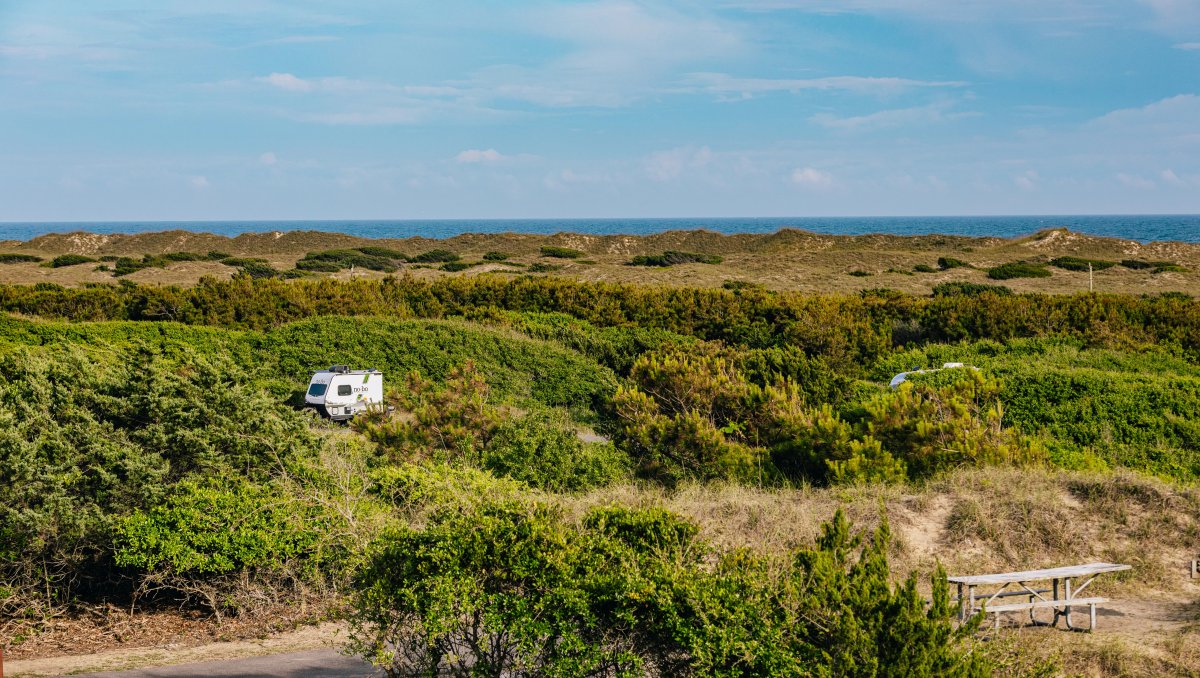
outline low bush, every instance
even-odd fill
[[[444,263],[439,269],[440,270],[448,272],[458,272],[463,271],[478,265],[478,262],[473,262],[453,261]]]
[[[633,257],[628,265],[639,266],[668,267],[673,265],[694,263],[709,264],[720,264],[723,260],[721,256],[669,250],[660,255],[641,255]]]
[[[1004,280],[1020,278],[1043,278],[1050,277],[1051,273],[1044,265],[1026,262],[1011,262],[988,269],[987,273],[989,278],[997,280]]]
[[[461,257],[457,254],[449,250],[443,249],[433,249],[409,258],[409,261],[415,263],[441,263],[458,261]]]
[[[860,269],[855,269],[857,270],[852,270],[847,273],[848,275],[856,277],[868,277],[874,275],[871,272]]]
[[[1171,263],[1166,263],[1155,267],[1152,273],[1155,274],[1171,272],[1183,273],[1188,272],[1188,269],[1180,265]]]
[[[1093,271],[1101,271],[1116,266],[1117,262],[1105,260],[1091,259],[1069,256],[1063,256],[1052,259],[1049,263],[1053,266],[1066,270],[1081,272],[1087,272],[1089,268]]]
[[[479,505],[468,512],[443,513],[420,530],[402,529],[381,539],[369,566],[357,577],[351,612],[351,649],[391,675],[751,676],[860,675],[985,676],[990,671],[985,659],[967,646],[979,620],[955,629],[947,585],[941,570],[932,577],[932,605],[923,601],[913,574],[897,586],[890,582],[887,555],[891,537],[886,524],[869,537],[856,533],[839,511],[812,547],[799,548],[780,563],[749,550],[718,553],[711,565],[705,557],[713,548],[697,538],[697,527],[661,509],[602,508],[591,511],[580,524],[569,523],[557,511],[539,504],[509,501]]]
[[[36,263],[43,261],[43,258],[34,255],[14,253],[0,253],[0,264]]]
[[[526,271],[533,273],[546,273],[558,271],[564,268],[560,265],[543,263],[541,262],[535,262],[528,267]]]
[[[55,257],[45,265],[54,268],[65,267],[78,265],[86,263],[93,263],[97,260],[87,256],[76,254],[64,254]]]
[[[378,246],[366,246],[353,249],[367,256],[403,261],[407,260],[407,256],[403,253],[389,248]]]
[[[504,252],[494,251],[489,251],[483,255],[482,259],[485,261],[494,262],[501,262],[508,259],[512,256]]]
[[[540,254],[544,257],[568,259],[577,259],[581,257],[585,254],[583,251],[566,247],[552,246],[544,246],[540,248]]]
[[[334,267],[338,270],[360,268],[384,272],[395,272],[399,267],[390,257],[370,255],[358,250],[330,250],[322,252],[308,253],[296,263],[295,268],[302,270],[328,272],[330,268]]]
[[[934,273],[939,270],[935,268],[926,264],[918,264],[913,267],[913,271],[920,273]]]
[[[1012,289],[1004,286],[965,282],[948,282],[936,285],[932,290],[932,296],[937,297],[966,296],[973,296],[988,293],[1000,296],[1012,296]]]
[[[952,257],[938,257],[937,264],[940,270],[948,270],[958,268],[971,268],[971,266],[968,262]]]

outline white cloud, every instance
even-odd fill
[[[1125,187],[1143,190],[1155,189],[1157,186],[1153,181],[1140,176],[1122,172],[1116,175],[1117,180]]]
[[[1160,171],[1160,176],[1166,184],[1176,186],[1183,186],[1187,184],[1170,168]]]
[[[197,175],[190,178],[189,182],[192,188],[196,190],[206,190],[211,185],[207,177],[201,175]]]
[[[804,167],[794,169],[789,179],[795,184],[809,190],[826,191],[830,189],[834,186],[833,177],[828,173],[812,167]]]
[[[485,150],[473,149],[464,150],[457,154],[455,160],[460,163],[467,164],[492,163],[499,162],[506,157],[493,148],[490,148]]]
[[[1026,191],[1031,191],[1036,190],[1038,182],[1040,178],[1038,172],[1031,170],[1027,171],[1014,177],[1012,182],[1019,188]]]
[[[892,94],[916,88],[949,88],[966,87],[969,83],[958,81],[929,81],[890,77],[837,76],[808,79],[787,79],[741,78],[722,73],[691,73],[685,79],[685,86],[701,91],[724,95],[737,95],[745,99],[760,94],[775,92],[786,92],[794,94],[806,91],[846,91],[864,94]]]
[[[381,107],[372,110],[330,113],[306,114],[294,116],[296,120],[332,125],[361,126],[384,125],[399,125],[414,124],[422,121],[427,118],[427,110],[420,108]]]
[[[947,113],[948,104],[939,103],[926,106],[900,109],[890,109],[860,116],[840,117],[827,113],[819,113],[810,117],[809,121],[829,129],[850,132],[946,122],[975,114],[969,113]]]
[[[1200,51],[1200,42],[1187,42],[1174,45],[1174,48],[1187,51]]]
[[[269,166],[277,164],[277,158],[275,153],[269,151],[262,153],[259,157],[259,161],[261,164]]]
[[[682,147],[654,153],[646,157],[643,162],[643,169],[652,180],[660,182],[671,181],[680,177],[685,170],[704,168],[712,162],[714,155],[708,146],[698,148],[690,147]]]
[[[302,79],[290,73],[271,73],[270,75],[258,78],[256,80],[283,90],[295,92],[310,92],[315,88],[313,83],[307,80]]]

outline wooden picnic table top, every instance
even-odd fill
[[[1068,578],[1090,576],[1103,573],[1121,571],[1131,569],[1129,565],[1109,563],[1091,563],[1083,565],[1015,572],[967,576],[952,576],[947,578],[949,582],[971,586],[1004,584],[1029,581]]]

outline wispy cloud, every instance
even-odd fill
[[[864,115],[843,117],[827,113],[819,113],[810,117],[809,121],[826,128],[846,132],[858,132],[907,126],[937,124],[979,115],[972,112],[949,112],[950,103],[937,103],[925,106],[884,110]]]
[[[820,191],[827,191],[833,188],[835,184],[832,175],[828,173],[812,167],[797,168],[791,173],[790,178],[791,182],[796,185],[806,189]]]
[[[685,79],[685,87],[720,95],[737,95],[745,99],[764,93],[779,92],[798,93],[808,91],[845,91],[863,94],[893,94],[918,88],[960,88],[970,84],[962,81],[931,81],[892,77],[839,76],[805,79],[741,78],[722,73],[691,73]]]
[[[1188,51],[1200,51],[1200,42],[1186,42],[1182,43],[1179,43],[1173,46],[1176,49]]]
[[[455,156],[455,161],[459,163],[468,164],[493,163],[503,160],[506,157],[492,147],[486,150],[476,149],[469,149],[462,151]]]

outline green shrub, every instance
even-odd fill
[[[936,285],[932,291],[932,295],[936,297],[961,296],[972,296],[987,293],[1003,296],[1008,296],[1012,294],[1012,289],[1003,286],[966,282],[947,282]]]
[[[939,257],[937,261],[938,268],[942,270],[948,270],[956,268],[968,268],[972,267],[969,263],[959,259],[951,257]]]
[[[987,273],[989,278],[997,280],[1005,280],[1019,278],[1043,278],[1050,277],[1051,273],[1044,265],[1026,262],[1011,262],[988,269]]]
[[[868,277],[873,275],[873,273],[861,269],[857,269],[848,272],[847,274],[851,276],[858,277]]]
[[[0,264],[34,263],[43,262],[42,258],[34,255],[13,253],[0,253]]]
[[[555,246],[542,246],[540,249],[541,256],[545,257],[569,259],[576,259],[582,257],[585,253],[580,250],[570,248]]]
[[[389,248],[378,246],[364,246],[355,248],[356,251],[368,256],[401,261],[407,260],[407,256],[403,253]]]
[[[360,268],[384,272],[395,272],[398,268],[397,264],[388,256],[376,256],[364,253],[360,250],[329,250],[322,252],[308,253],[296,263],[296,268],[301,270],[320,271],[327,271],[331,266],[336,266],[338,270]]]
[[[1178,263],[1167,261],[1148,261],[1136,259],[1121,260],[1120,265],[1133,270],[1139,270],[1168,269],[1171,267],[1177,267]]]
[[[564,267],[559,265],[536,262],[529,266],[527,270],[532,273],[543,273],[559,271]]]
[[[630,459],[608,442],[585,443],[580,440],[572,422],[561,412],[536,411],[503,422],[498,426],[482,455],[482,466],[496,474],[520,480],[533,487],[554,492],[572,492],[611,484],[628,476]]]
[[[53,268],[65,267],[88,263],[93,263],[97,260],[87,256],[76,254],[64,254],[54,257],[47,265]]]
[[[720,264],[724,259],[719,256],[669,250],[660,255],[643,255],[635,256],[628,265],[642,266],[667,267],[678,264],[698,263],[707,264]]]
[[[249,483],[242,478],[188,478],[175,485],[163,502],[145,511],[138,511],[120,521],[116,530],[115,560],[118,565],[136,568],[145,572],[163,572],[182,577],[201,577],[251,569],[278,570],[318,541],[318,531],[306,509],[274,487]]]
[[[918,264],[913,267],[913,271],[920,273],[933,273],[939,270],[935,268],[926,264]]]
[[[696,527],[661,509],[602,508],[591,511],[578,526],[566,522],[560,514],[546,506],[508,501],[440,515],[422,530],[402,529],[381,539],[371,563],[357,579],[351,614],[351,649],[388,672],[423,675],[697,675],[710,676],[889,675],[981,677],[989,674],[989,664],[966,644],[978,627],[978,619],[955,629],[945,574],[939,570],[932,578],[932,605],[924,603],[913,574],[897,586],[891,583],[887,555],[891,538],[886,523],[868,539],[854,532],[839,510],[813,546],[797,550],[780,563],[746,549],[719,553],[711,566],[701,558],[712,548],[696,537]]]
[[[1155,267],[1155,268],[1151,273],[1156,274],[1168,272],[1174,272],[1183,273],[1188,272],[1188,269],[1177,264],[1167,263]]]
[[[475,262],[451,261],[453,262],[448,262],[439,267],[439,270],[450,272],[457,272],[464,271],[479,264]]]
[[[1050,265],[1067,270],[1078,272],[1091,270],[1096,271],[1101,271],[1116,266],[1117,262],[1112,261],[1082,258],[1070,256],[1062,256],[1051,260]]]
[[[213,250],[208,252],[206,256],[209,260],[216,261],[222,261],[228,259],[233,256],[229,254],[221,251]]]
[[[434,249],[409,258],[409,261],[415,263],[441,263],[458,261],[461,257],[457,254],[449,250],[443,249]]]
[[[489,251],[483,255],[482,259],[485,261],[496,262],[501,262],[509,259],[511,255],[503,252],[495,251]]]

